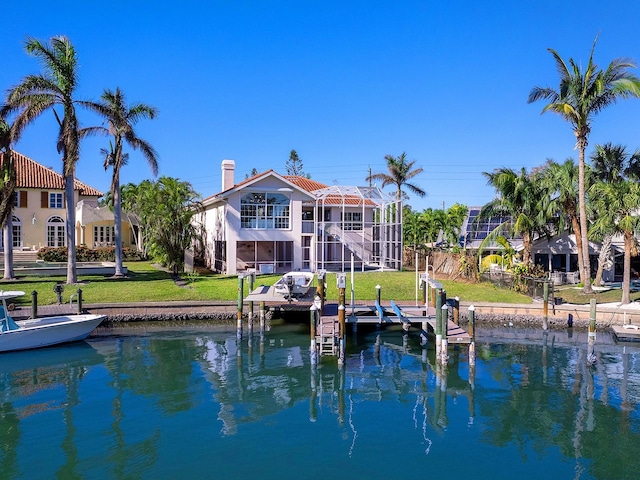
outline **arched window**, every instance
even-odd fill
[[[66,245],[65,222],[61,217],[57,216],[51,216],[47,221],[47,247],[60,247]]]

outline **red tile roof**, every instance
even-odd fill
[[[32,188],[46,190],[64,190],[64,177],[60,174],[17,152],[13,151],[15,165],[17,176],[17,189]],[[74,188],[83,196],[89,196],[102,197],[103,193],[75,179]],[[0,165],[4,159],[3,153],[0,159]]]

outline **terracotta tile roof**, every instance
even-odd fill
[[[300,188],[308,192],[312,192],[316,190],[322,189],[327,187],[327,185],[321,183],[301,176],[285,175],[283,178],[294,184]]]
[[[30,188],[46,190],[64,190],[64,177],[60,174],[15,151],[13,152],[17,176],[17,188]],[[78,191],[83,196],[89,196],[102,197],[103,193],[75,179],[74,189]],[[4,156],[0,157],[0,165],[5,157]]]

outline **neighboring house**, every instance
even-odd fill
[[[64,189],[64,176],[19,153],[13,151],[17,178],[15,201],[12,220],[13,236],[13,248],[20,250],[37,250],[43,247],[60,247],[66,244],[65,224],[66,212]],[[107,207],[98,207],[98,199],[104,194],[76,179],[74,187],[74,197],[76,204],[76,244],[92,248],[114,244],[114,230],[113,215]],[[128,222],[123,222],[123,246],[131,246],[131,227]]]
[[[578,251],[575,240],[575,235],[565,231],[550,238],[542,237],[535,238],[532,245],[532,261],[544,269],[556,283],[576,283],[580,281],[578,269]],[[461,245],[468,250],[477,251],[483,242],[494,229],[510,219],[509,217],[494,217],[480,221],[475,220],[482,207],[469,207],[467,218],[463,224]],[[610,267],[603,270],[603,281],[610,282],[621,279],[623,270],[622,259],[624,250],[622,237],[615,237],[613,243]],[[595,275],[598,265],[598,257],[600,250],[600,244],[596,242],[589,242],[590,262],[592,275]],[[483,248],[483,255],[500,252],[500,247],[494,242],[488,242]],[[512,238],[507,236],[513,248],[518,252],[522,250],[522,238]],[[640,257],[634,257],[632,264],[636,271],[640,271]]]
[[[321,270],[344,271],[350,269],[352,260],[356,269],[379,268],[400,269],[402,245],[401,224],[397,222],[395,213],[400,206],[393,199],[375,187],[360,187],[330,186],[299,176],[283,176],[271,170],[256,175],[237,184],[234,182],[235,164],[232,160],[223,160],[222,165],[222,192],[203,200],[204,210],[196,217],[203,229],[203,255],[206,266],[217,272],[229,274],[254,270],[263,273],[283,272],[301,270],[314,271]]]

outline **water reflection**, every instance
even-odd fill
[[[260,478],[286,478],[300,475],[317,462],[321,450],[329,465],[340,464],[339,478],[362,475],[374,460],[380,463],[369,475],[377,478],[417,473],[428,467],[441,466],[452,475],[537,478],[536,466],[545,466],[562,478],[632,478],[640,464],[634,449],[639,439],[640,354],[636,346],[620,346],[603,336],[598,338],[595,366],[587,364],[587,340],[578,335],[509,329],[479,332],[475,366],[469,364],[466,349],[451,349],[447,366],[435,363],[435,351],[421,346],[419,337],[396,331],[371,332],[349,339],[346,364],[340,369],[335,358],[322,358],[317,364],[309,361],[308,332],[290,325],[238,338],[235,333],[202,325],[105,331],[85,344],[0,355],[0,423],[0,478],[80,478],[171,477],[188,472],[190,476],[207,475],[213,461],[220,476],[256,475],[257,464],[270,465],[269,472],[261,471]],[[495,457],[510,464],[508,471],[495,471]],[[47,452],[37,468],[32,462],[33,451]],[[460,455],[463,448],[466,461],[451,463],[452,454]]]

